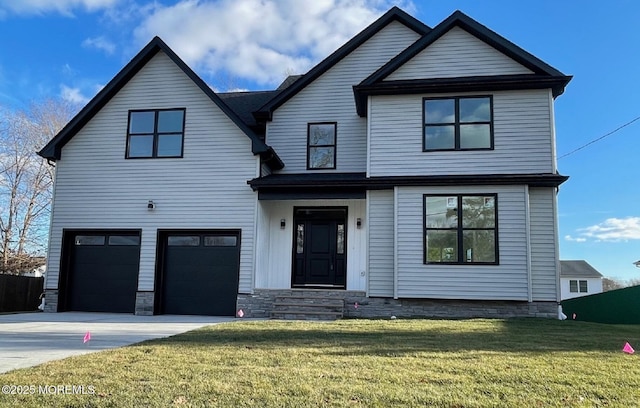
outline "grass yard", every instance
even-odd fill
[[[241,407],[357,406],[376,407],[405,406],[476,407],[573,407],[627,407],[640,406],[640,355],[627,355],[620,350],[627,341],[640,350],[640,327],[538,319],[474,320],[345,320],[329,323],[269,321],[231,323],[205,328],[165,339],[150,341],[127,347],[63,360],[0,375],[0,385],[92,385],[96,392],[92,395],[0,395],[0,406],[23,407],[199,407],[218,406]]]

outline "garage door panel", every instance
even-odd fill
[[[84,232],[75,234],[69,233],[73,238],[71,247],[66,250],[71,251],[70,257],[69,274],[67,285],[67,309],[78,311],[105,312],[124,312],[133,313],[135,309],[135,298],[139,268],[139,235],[115,235],[123,232],[114,232],[90,233]],[[124,241],[125,245],[117,245]]]
[[[164,252],[162,303],[164,314],[234,315],[238,289],[239,255],[240,248],[239,233],[229,234],[217,234],[211,231],[194,233],[184,232],[183,236],[168,234],[163,238]]]

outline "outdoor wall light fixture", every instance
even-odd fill
[[[149,200],[147,205],[147,209],[150,211],[154,210],[155,208],[155,204],[153,200]]]
[[[356,223],[357,228],[360,229],[362,226],[362,220],[361,218],[357,218]]]
[[[280,220],[280,227],[281,229],[285,229],[286,225],[286,221],[284,218]]]

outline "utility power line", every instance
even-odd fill
[[[640,115],[632,120],[622,125],[608,133],[589,142],[563,155],[558,158],[558,160],[573,154],[611,135],[626,127],[639,120],[640,120]]]

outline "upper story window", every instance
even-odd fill
[[[473,264],[498,264],[497,196],[493,194],[482,195],[424,195],[424,263]]]
[[[152,110],[130,111],[127,138],[127,145],[126,158],[180,158],[183,154],[183,142],[185,115],[185,109],[167,109],[165,110]]]
[[[337,123],[332,122],[326,123],[308,123],[308,130],[307,163],[307,169],[336,169],[336,137]]]
[[[475,96],[469,97],[424,98],[423,102],[424,116],[424,130],[423,151],[442,150],[460,150],[493,149],[493,127],[492,96]]]

